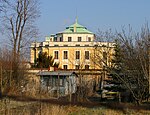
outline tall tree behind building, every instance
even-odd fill
[[[107,80],[105,80],[107,85],[103,88],[105,89],[112,92],[116,92],[118,94],[119,102],[120,100],[120,93],[125,91],[126,88],[125,87],[123,83],[120,78],[124,79],[122,78],[125,77],[123,71],[124,71],[123,60],[122,52],[120,46],[119,41],[117,40],[115,40],[113,57],[111,61],[111,65],[109,68],[108,66],[106,70],[108,74],[108,76],[109,76]]]

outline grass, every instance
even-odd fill
[[[109,106],[104,106],[104,105],[93,107],[88,107],[76,105],[68,105],[70,104],[64,105],[54,104],[47,102],[31,101],[25,102],[27,101],[18,101],[10,99],[10,100],[6,98],[0,101],[0,115],[36,115],[125,115],[123,114],[131,115],[135,115],[133,114],[140,115],[150,115],[150,110],[138,109],[134,109],[130,108],[130,110],[127,105],[123,106],[122,104],[122,107],[118,108],[116,104],[111,104],[110,102]],[[114,107],[110,107],[110,105],[112,106]],[[123,110],[120,108],[124,108]]]

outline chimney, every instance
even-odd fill
[[[76,20],[74,26],[74,32],[78,32],[76,30],[76,26],[78,22],[77,23],[78,19],[76,16]]]
[[[76,32],[76,22],[74,25],[74,32]]]

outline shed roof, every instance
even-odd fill
[[[77,74],[75,72],[71,71],[42,71],[38,73],[38,75],[43,76],[47,76],[47,75],[52,76],[56,75],[54,76],[60,76],[58,75],[63,76],[69,76],[73,75],[73,74],[77,76]]]

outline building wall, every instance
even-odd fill
[[[59,59],[55,59],[54,61],[56,62],[60,62],[60,63],[59,67],[62,68],[63,68],[63,65],[67,65],[68,67],[68,69],[75,69],[75,65],[85,66],[83,65],[87,64],[88,65],[92,65],[92,62],[90,60],[92,59],[88,58],[90,59],[88,60],[85,60],[85,51],[89,51],[90,55],[92,53],[92,49],[94,48],[91,47],[50,47],[49,50],[47,48],[43,48],[43,52],[46,52],[50,55],[54,57],[54,52],[57,51],[59,52]],[[80,60],[76,59],[75,60],[76,56],[76,51],[80,51]],[[63,57],[64,55],[64,51],[68,51],[68,59],[64,59]],[[94,69],[95,68],[90,66],[90,69]],[[81,67],[81,69],[84,69],[84,67]]]
[[[86,30],[83,28],[83,32],[75,32],[69,33],[71,32],[65,33],[66,32],[58,33],[49,37],[46,37],[45,41],[41,42],[36,42],[31,44],[30,61],[32,63],[34,63],[35,58],[38,58],[38,55],[40,51],[45,52],[47,52],[47,54],[53,56],[54,58],[54,52],[57,51],[58,51],[59,55],[59,58],[54,60],[55,62],[59,62],[59,67],[63,69],[63,65],[67,65],[67,69],[75,69],[75,66],[78,65],[80,66],[80,69],[85,69],[85,65],[89,65],[89,69],[98,69],[101,67],[96,63],[100,63],[99,62],[95,62],[98,60],[102,58],[103,58],[103,52],[105,52],[110,54],[114,51],[110,48],[113,47],[113,43],[107,42],[94,42],[95,36],[93,33],[88,31],[84,32]],[[75,51],[79,51],[80,53],[80,59],[75,59],[76,55]],[[64,55],[64,51],[67,51],[68,53],[68,59],[64,59],[63,57]],[[89,59],[85,59],[85,51],[89,51]],[[100,56],[96,60],[96,54],[98,54],[98,52]],[[71,37],[71,41],[68,41],[68,37]],[[78,26],[77,28],[80,28],[81,31],[82,26]],[[81,41],[78,41],[79,37],[81,38]],[[74,28],[76,28],[77,23],[76,21],[76,24]],[[108,56],[107,54],[108,58],[111,58]],[[90,38],[90,42],[89,40]]]
[[[67,42],[68,41],[68,37],[72,37],[72,41],[78,41],[78,37],[81,37],[83,43],[84,42],[88,41],[89,36],[90,37],[92,42],[94,39],[94,34],[63,34],[63,38],[65,38],[63,40]]]
[[[33,64],[34,64],[35,59],[39,58],[38,57],[39,52],[44,50],[43,49],[41,46],[41,48],[38,46],[34,47],[31,47],[30,50],[30,63]]]
[[[57,51],[58,51],[58,55],[59,59],[56,59],[53,61],[61,63],[60,64],[59,67],[63,69],[63,65],[67,65],[68,67],[68,69],[75,69],[75,65],[80,65],[80,69],[85,69],[85,65],[89,65],[91,67],[88,69],[98,69],[100,68],[96,61],[98,61],[99,58],[103,59],[103,52],[108,52],[106,53],[110,55],[106,55],[108,56],[107,62],[110,59],[113,52],[113,47],[111,42],[109,46],[109,47],[110,48],[102,46],[106,43],[104,43],[99,47],[95,48],[93,44],[95,43],[91,42],[81,42],[79,45],[81,46],[77,46],[75,45],[79,43],[77,42],[70,42],[72,43],[64,42],[49,42],[50,46],[46,47],[45,46],[41,47],[40,46],[36,48],[31,48],[31,58],[30,62],[33,63],[34,63],[35,57],[35,52],[36,54],[36,58],[38,58],[38,54],[40,51],[45,52],[47,52],[47,54],[53,56],[54,58],[54,52]],[[80,53],[80,60],[75,59],[76,55],[76,51],[79,51]],[[88,60],[85,59],[85,51],[89,51],[89,53],[90,55]],[[64,51],[68,51],[68,59],[63,59],[64,53]],[[99,55],[99,57],[96,56]],[[96,59],[97,57],[98,59]],[[55,46],[56,45],[58,46]]]
[[[35,53],[34,48],[33,48],[31,49],[30,50],[30,63],[32,63],[33,65],[35,57],[34,56],[34,51]]]

